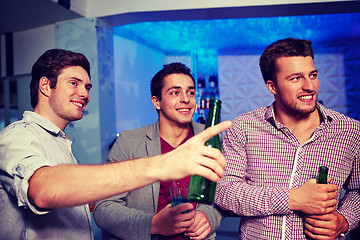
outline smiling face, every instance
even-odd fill
[[[34,111],[38,112],[46,117],[61,129],[65,128],[67,124],[73,121],[81,119],[84,111],[90,99],[89,92],[92,86],[87,72],[81,66],[72,66],[62,70],[57,79],[57,83],[54,88],[50,88],[50,81],[43,77],[40,81],[40,90],[43,95],[46,95],[47,101],[46,108],[40,109],[35,108]]]
[[[193,81],[188,75],[184,74],[176,74],[167,75],[163,80],[163,87],[161,93],[162,98],[160,102],[157,97],[153,96],[152,99],[154,106],[159,112],[159,122],[166,122],[171,125],[175,124],[176,125],[187,126],[192,120],[193,115],[196,107],[195,88]]]
[[[276,107],[275,111],[281,114],[284,114],[289,116],[302,117],[313,113],[316,109],[316,103],[318,95],[319,83],[317,76],[317,71],[314,65],[313,59],[309,56],[305,57],[298,56],[300,57],[280,57],[277,61],[278,70],[277,77],[277,82],[267,81],[267,89],[275,96]]]

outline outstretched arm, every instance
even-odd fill
[[[206,130],[190,139],[184,144],[180,146],[176,149],[166,154],[153,157],[137,159],[136,160],[114,163],[99,165],[61,165],[50,167],[43,167],[37,170],[30,179],[28,194],[30,201],[38,207],[44,209],[74,206],[96,201],[128,191],[145,186],[157,181],[166,181],[180,179],[190,175],[199,175],[214,181],[218,181],[223,175],[223,169],[225,165],[225,159],[219,150],[213,148],[209,148],[204,146],[205,141],[217,134],[227,129],[231,126],[231,122],[227,121],[219,124]]]

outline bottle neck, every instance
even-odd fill
[[[219,123],[220,119],[220,113],[221,105],[221,101],[217,99],[213,99],[215,100],[211,100],[210,107],[208,115],[206,122],[205,128],[207,128],[215,125]]]

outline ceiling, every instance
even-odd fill
[[[333,0],[328,2],[280,5],[262,6],[237,7],[199,9],[178,10],[170,11],[134,12],[121,14],[102,17],[102,19],[115,26],[139,22],[172,21],[195,20],[227,19],[244,18],[270,17],[285,16],[294,16],[341,13],[360,12],[360,1],[350,1],[352,0],[336,1]],[[69,6],[65,6],[67,1],[47,0],[0,0],[0,34],[7,32],[14,32],[27,30],[52,24],[61,21],[74,19],[84,17],[81,15],[68,9]],[[216,32],[217,28],[207,29]]]
[[[8,32],[14,32],[27,30],[53,24],[57,22],[62,21],[69,20],[82,17],[82,16],[74,12],[59,4],[53,2],[49,0],[0,0],[0,34]]]
[[[207,49],[207,53],[236,49],[240,46],[253,47],[261,47],[280,38],[289,37],[306,38],[316,42],[322,42],[328,39],[339,39],[360,37],[360,1],[346,1],[342,2],[315,3],[263,6],[199,9],[149,12],[135,12],[103,17],[101,19],[114,26],[114,34],[132,39],[168,53],[187,53]],[[61,5],[49,0],[0,0],[0,33],[21,31],[56,23],[60,21],[75,19],[83,17]]]
[[[168,53],[188,53],[194,50],[211,49],[215,51],[229,50],[242,46],[250,47],[255,46],[265,46],[278,39],[287,37],[306,38],[316,42],[323,42],[329,39],[333,40],[347,38],[360,37],[360,1],[331,2],[260,6],[183,10],[133,13],[102,18],[114,27],[114,34],[132,39]]]
[[[314,42],[324,42],[331,40],[351,39],[360,37],[360,13],[344,13],[340,14],[333,14],[269,17],[225,19],[204,20],[167,21],[147,22],[137,23],[120,26],[114,28],[114,34],[120,36],[148,45],[167,53],[189,54],[195,50],[208,49],[218,51],[227,51],[238,48],[253,48],[265,46],[272,42],[281,38],[291,37],[308,39]]]
[[[279,39],[290,37],[311,40],[314,45],[340,40],[360,38],[360,8],[356,8],[360,2],[353,6],[352,11],[340,11],[339,6],[332,5],[328,10],[322,5],[314,4],[300,5],[304,8],[302,12],[293,5],[280,10],[279,6],[275,7],[224,9],[219,10],[227,13],[212,19],[206,19],[211,13],[204,13],[204,11],[181,11],[181,17],[176,17],[177,12],[165,13],[157,13],[152,17],[142,14],[143,22],[127,23],[114,27],[114,34],[150,47],[168,55],[183,56],[197,55],[197,66],[204,72],[216,72],[218,64],[217,60],[218,54],[260,54],[267,45]],[[204,19],[196,19],[200,14]],[[259,14],[263,11],[267,14]],[[316,11],[322,10],[321,14]],[[160,15],[167,15],[168,18]],[[274,16],[270,14],[276,12]]]

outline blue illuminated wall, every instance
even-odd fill
[[[150,48],[166,55],[177,55],[190,56],[195,53],[198,57],[197,71],[206,74],[219,74],[220,97],[223,101],[223,108],[222,112],[223,120],[227,119],[231,120],[238,115],[261,106],[270,104],[273,100],[272,96],[267,92],[261,76],[258,64],[259,56],[267,45],[279,39],[288,37],[303,38],[311,40],[316,54],[315,59],[316,65],[319,70],[320,86],[320,98],[325,106],[360,120],[360,93],[359,64],[360,52],[359,48],[360,30],[360,13],[347,13],[345,14],[331,14],[277,17],[183,21],[169,21],[145,22],[125,25],[114,28],[114,34]]]
[[[165,61],[165,55],[155,49],[143,45],[134,41],[129,40],[116,36],[114,37],[115,85],[115,89],[116,93],[115,97],[116,119],[116,128],[118,133],[126,130],[138,128],[145,125],[153,123],[157,120],[157,114],[151,102],[150,85],[150,81],[155,73],[161,68]]]
[[[115,84],[115,89],[116,93],[115,97],[116,119],[116,128],[118,133],[127,130],[138,128],[148,124],[151,124],[158,120],[158,115],[151,101],[150,84],[151,79],[158,71],[162,69],[163,65],[172,62],[181,62],[190,67],[190,57],[184,56],[178,56],[166,55],[162,52],[137,42],[116,36],[114,38]]]

